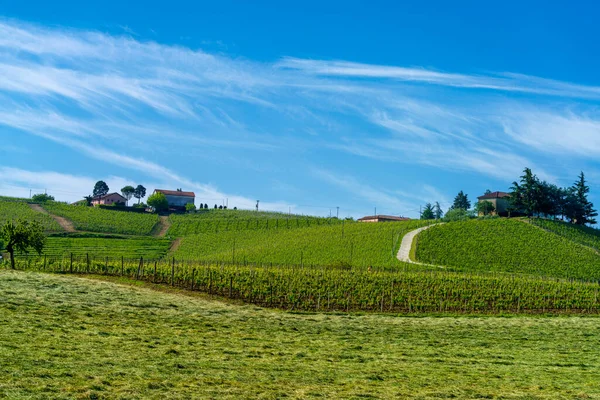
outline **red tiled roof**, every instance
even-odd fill
[[[410,218],[385,215],[376,215],[374,216],[366,216],[362,218],[358,219],[358,221],[369,220],[377,219],[381,219],[397,221],[405,221],[410,220]]]
[[[478,197],[479,200],[490,199],[501,198],[510,197],[510,194],[505,192],[497,191],[495,192],[489,193],[482,196]]]
[[[122,195],[116,192],[112,193],[110,193],[102,196],[98,196],[93,198],[92,201],[98,201],[114,195],[116,195],[120,197],[124,200],[126,201],[126,198],[122,196]]]
[[[172,196],[189,197],[195,197],[195,193],[194,192],[176,191],[171,190],[155,189],[155,192],[163,193],[163,194]]]

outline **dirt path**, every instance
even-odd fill
[[[156,236],[160,237],[164,237],[171,226],[171,224],[168,216],[160,216],[159,219],[160,228]]]
[[[413,243],[417,235],[421,232],[431,227],[440,224],[434,224],[432,225],[426,226],[412,231],[408,233],[403,237],[399,251],[397,257],[400,261],[419,265],[428,266],[433,266],[433,265],[422,263],[410,259],[410,254]],[[439,266],[434,267],[444,268],[445,267]]]
[[[169,250],[170,253],[174,252],[178,249],[180,245],[182,240],[181,238],[178,238],[173,241]]]
[[[29,207],[35,211],[38,212],[49,215],[51,217],[67,232],[71,233],[76,231],[72,222],[62,217],[54,215],[50,213],[43,208],[38,204],[29,204]]]

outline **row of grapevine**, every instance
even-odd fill
[[[449,267],[458,271],[495,271],[590,280],[600,280],[600,257],[595,251],[581,246],[565,238],[550,232],[546,232],[522,221],[511,219],[494,219],[492,220],[476,220],[456,222],[435,226],[419,234],[417,238],[416,257],[421,262]]]
[[[261,212],[238,210],[208,210],[199,213],[182,215],[174,214],[170,216],[171,227],[168,232],[168,236],[179,237],[202,233],[225,231],[254,230],[285,229],[291,229],[315,226],[340,224],[344,222],[335,218],[326,218],[269,212]]]
[[[68,256],[72,254],[79,256],[88,254],[93,256],[130,257],[158,258],[165,257],[172,243],[169,239],[146,237],[120,238],[70,237],[48,237],[46,243],[43,254],[47,256],[55,257]]]
[[[326,225],[295,229],[249,231],[245,230],[235,231],[208,232],[183,238],[180,246],[173,255],[178,258],[198,260],[233,262],[243,260],[254,263],[263,263],[313,265],[393,266],[399,263],[396,256],[402,238],[407,232],[426,225],[426,221],[415,220],[410,221],[375,224],[357,223]]]
[[[47,232],[59,232],[63,230],[58,223],[50,216],[46,214],[38,212],[30,208],[30,207],[27,203],[20,201],[4,200],[0,200],[0,226],[4,224],[7,221],[13,221],[20,219],[39,222]]]
[[[181,263],[175,260],[153,261],[103,258],[97,259],[74,257],[56,259],[47,257],[19,261],[18,268],[63,273],[120,275],[149,282],[171,285],[253,303],[261,306],[274,307],[290,310],[339,312],[368,311],[400,313],[523,313],[541,312],[546,313],[598,313],[600,309],[598,295],[600,286],[596,284],[552,279],[517,277],[504,274],[490,275],[462,274],[444,271],[410,271],[402,272],[370,271],[365,268],[348,271],[343,269],[266,267],[259,268],[219,265],[196,262]]]
[[[149,235],[160,220],[156,214],[145,214],[108,210],[95,207],[89,207],[69,205],[52,202],[43,204],[43,206],[48,212],[65,218],[72,221],[77,230],[92,232],[136,235]]]

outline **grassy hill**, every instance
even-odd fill
[[[260,212],[244,210],[219,210],[209,209],[190,214],[179,215],[173,214],[169,218],[172,225],[168,232],[168,236],[175,237],[186,236],[195,234],[204,233],[226,231],[278,229],[292,229],[305,227],[340,224],[343,221],[333,218],[324,218],[274,212]]]
[[[51,213],[65,218],[71,221],[77,230],[92,232],[137,235],[150,235],[156,225],[159,221],[159,217],[153,214],[128,212],[115,210],[108,210],[95,207],[89,207],[70,205],[51,202],[43,204],[44,209]]]
[[[466,271],[489,271],[521,273],[554,277],[596,280],[600,279],[600,256],[594,251],[579,245],[571,240],[515,219],[496,219],[492,220],[474,220],[462,222],[456,222],[435,226],[419,234],[416,250],[416,260],[426,263],[451,267],[455,270]],[[588,234],[578,230],[579,237]]]
[[[0,226],[4,224],[6,221],[19,219],[32,220],[41,223],[44,228],[47,232],[59,232],[63,230],[57,222],[51,216],[32,210],[27,203],[19,201],[14,201],[7,198],[2,198],[0,201]]]
[[[427,222],[417,221],[394,222],[375,224],[353,222],[333,225],[328,224],[292,229],[235,230],[204,233],[183,238],[180,246],[173,255],[179,259],[215,261],[261,263],[319,265],[388,266],[401,265],[396,256],[403,235],[409,231],[427,224]]]
[[[4,375],[0,383],[0,398],[54,399],[275,398],[397,398],[416,399],[445,398],[596,398],[600,396],[600,385],[596,373],[600,368],[600,348],[597,344],[598,319],[578,317],[564,318],[426,318],[398,318],[393,316],[292,314],[219,302],[209,298],[162,292],[73,277],[21,272],[0,271],[0,364]]]

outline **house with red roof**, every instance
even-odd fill
[[[494,206],[495,210],[491,215],[508,216],[509,211],[510,199],[510,194],[505,192],[499,191],[494,192],[489,192],[483,195],[478,197],[478,201],[481,202],[486,201],[492,203]],[[480,216],[484,215],[481,212]]]

